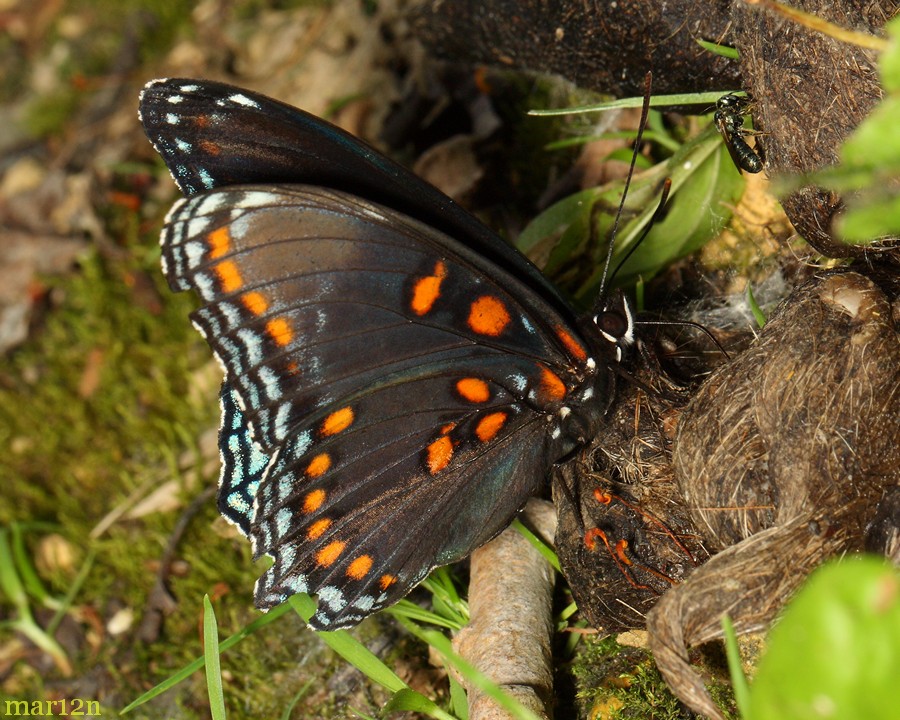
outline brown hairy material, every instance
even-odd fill
[[[829,37],[786,18],[761,5],[739,2],[734,5],[735,29],[734,42],[741,55],[742,73],[755,101],[753,109],[754,122],[761,133],[757,138],[765,153],[767,174],[774,175],[807,173],[836,164],[840,145],[871,111],[882,95],[875,63],[875,53]],[[843,208],[843,201],[836,194],[813,187],[806,187],[781,200],[785,210],[800,235],[819,252],[831,258],[863,255],[865,248],[845,244],[833,237],[832,221]],[[896,0],[875,3],[868,0],[800,0],[789,4],[846,28],[877,34],[886,21],[900,9]]]
[[[895,507],[900,489],[900,350],[895,310],[880,287],[859,273],[849,272],[821,275],[797,289],[766,326],[757,343],[709,378],[682,415],[673,461],[681,494],[698,530],[712,549],[723,550],[663,597],[648,615],[649,642],[663,676],[681,699],[697,711],[714,718],[722,717],[688,662],[686,647],[721,637],[720,618],[727,612],[739,633],[766,627],[812,569],[829,557],[864,549],[872,520],[884,514],[882,508]]]

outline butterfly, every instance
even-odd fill
[[[168,213],[161,236],[163,271],[173,291],[196,290],[204,303],[191,317],[225,371],[221,400],[219,510],[251,540],[255,556],[270,555],[275,561],[256,583],[255,602],[264,611],[303,591],[319,596],[310,627],[329,630],[348,627],[404,596],[435,567],[457,561],[501,532],[543,483],[552,466],[597,435],[614,388],[612,366],[633,341],[633,318],[626,304],[579,316],[531,262],[445,195],[351,135],[306,112],[250,91],[207,80],[166,79],[149,82],[141,93],[139,114],[144,130],[185,196]]]

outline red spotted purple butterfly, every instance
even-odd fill
[[[331,630],[349,626],[402,597],[434,568],[460,559],[502,531],[542,483],[552,465],[595,436],[609,402],[613,375],[608,367],[632,339],[631,314],[602,309],[581,319],[530,262],[442,193],[348,134],[307,113],[248,91],[209,81],[170,79],[149,82],[140,98],[143,128],[185,195],[168,214],[161,238],[164,274],[173,290],[196,289],[205,304],[191,316],[224,368],[220,446],[223,462],[218,500],[219,510],[252,540],[255,555],[271,554],[275,564],[257,581],[256,606],[266,609],[301,591],[319,595],[311,627]],[[609,317],[624,323],[606,330]]]

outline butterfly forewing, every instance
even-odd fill
[[[182,189],[192,197],[172,209],[161,237],[164,269],[173,290],[197,289],[205,304],[192,316],[226,371],[222,400],[220,510],[252,539],[256,554],[271,554],[276,562],[257,584],[257,605],[266,608],[299,591],[319,594],[319,609],[311,625],[329,629],[348,626],[402,596],[434,567],[461,558],[503,529],[542,481],[550,465],[592,434],[604,407],[593,398],[608,382],[575,325],[572,313],[530,263],[434,189],[329,124],[275,101],[215,83],[173,80],[150,83],[142,96],[142,122]]]
[[[560,313],[567,312],[567,304],[535,266],[447,196],[343,130],[301,110],[262,95],[222,83],[172,78],[152,81],[145,86],[140,98],[140,118],[146,133],[185,196],[228,185],[252,183],[306,183],[342,190],[398,210],[461,240],[492,261],[529,282],[533,293],[539,294]]]

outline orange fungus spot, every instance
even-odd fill
[[[313,513],[321,507],[325,501],[326,497],[325,491],[321,489],[317,489],[312,491],[305,496],[303,507],[303,512],[307,514]]]
[[[266,323],[266,330],[269,335],[278,345],[283,346],[291,342],[293,336],[293,332],[288,322],[283,318],[274,318]]]
[[[223,292],[228,293],[233,292],[239,289],[244,285],[239,270],[233,261],[224,261],[217,264],[214,269],[219,279]]]
[[[322,548],[316,555],[316,563],[321,567],[327,567],[334,563],[346,547],[346,543],[341,541],[335,541]]]
[[[443,280],[446,276],[446,266],[442,261],[438,261],[435,265],[434,270],[432,275],[423,277],[417,280],[414,285],[411,303],[411,308],[416,315],[422,316],[429,312],[432,308],[435,302],[440,296],[441,285]]]
[[[322,423],[320,430],[321,435],[326,437],[337,434],[341,432],[351,425],[355,418],[353,409],[350,407],[344,407],[328,415]]]
[[[487,415],[480,419],[475,430],[477,437],[483,442],[488,442],[496,437],[505,424],[508,417],[507,412],[495,412]]]
[[[490,399],[490,390],[488,384],[484,381],[477,378],[463,378],[456,383],[457,390],[462,397],[470,402],[479,403],[483,403]]]
[[[207,235],[207,240],[209,247],[209,255],[211,259],[216,259],[224,256],[229,252],[231,239],[228,227],[226,226],[215,229]]]
[[[476,333],[493,337],[499,336],[510,322],[510,315],[504,303],[498,298],[491,296],[483,296],[472,303],[468,320],[469,327]]]
[[[348,577],[355,580],[359,580],[366,576],[371,569],[374,560],[368,555],[363,555],[353,561],[347,569],[346,573]]]
[[[311,525],[307,531],[307,538],[310,540],[315,540],[321,537],[328,529],[333,522],[327,518],[323,518],[318,520]]]
[[[326,453],[321,453],[312,458],[306,470],[306,475],[310,477],[318,477],[325,473],[331,466],[331,457]]]
[[[386,574],[382,576],[379,580],[379,585],[382,591],[386,591],[389,587],[396,583],[397,579],[396,576]]]
[[[444,435],[431,443],[427,448],[427,463],[429,471],[432,475],[436,474],[445,468],[449,463],[453,454],[453,442],[449,436]]]
[[[246,293],[242,296],[241,300],[246,309],[256,316],[262,315],[268,308],[268,303],[265,297],[259,292],[254,291]]]
[[[583,346],[567,331],[561,327],[556,327],[556,334],[570,355],[580,361],[587,360],[587,353]]]
[[[626,565],[630,566],[632,563],[626,554],[626,550],[628,549],[628,543],[626,539],[621,539],[616,543],[615,550],[616,554],[621,561]]]
[[[566,388],[564,383],[557,375],[547,368],[542,366],[541,369],[541,387],[546,397],[551,401],[558,401],[563,399],[566,394]]]

